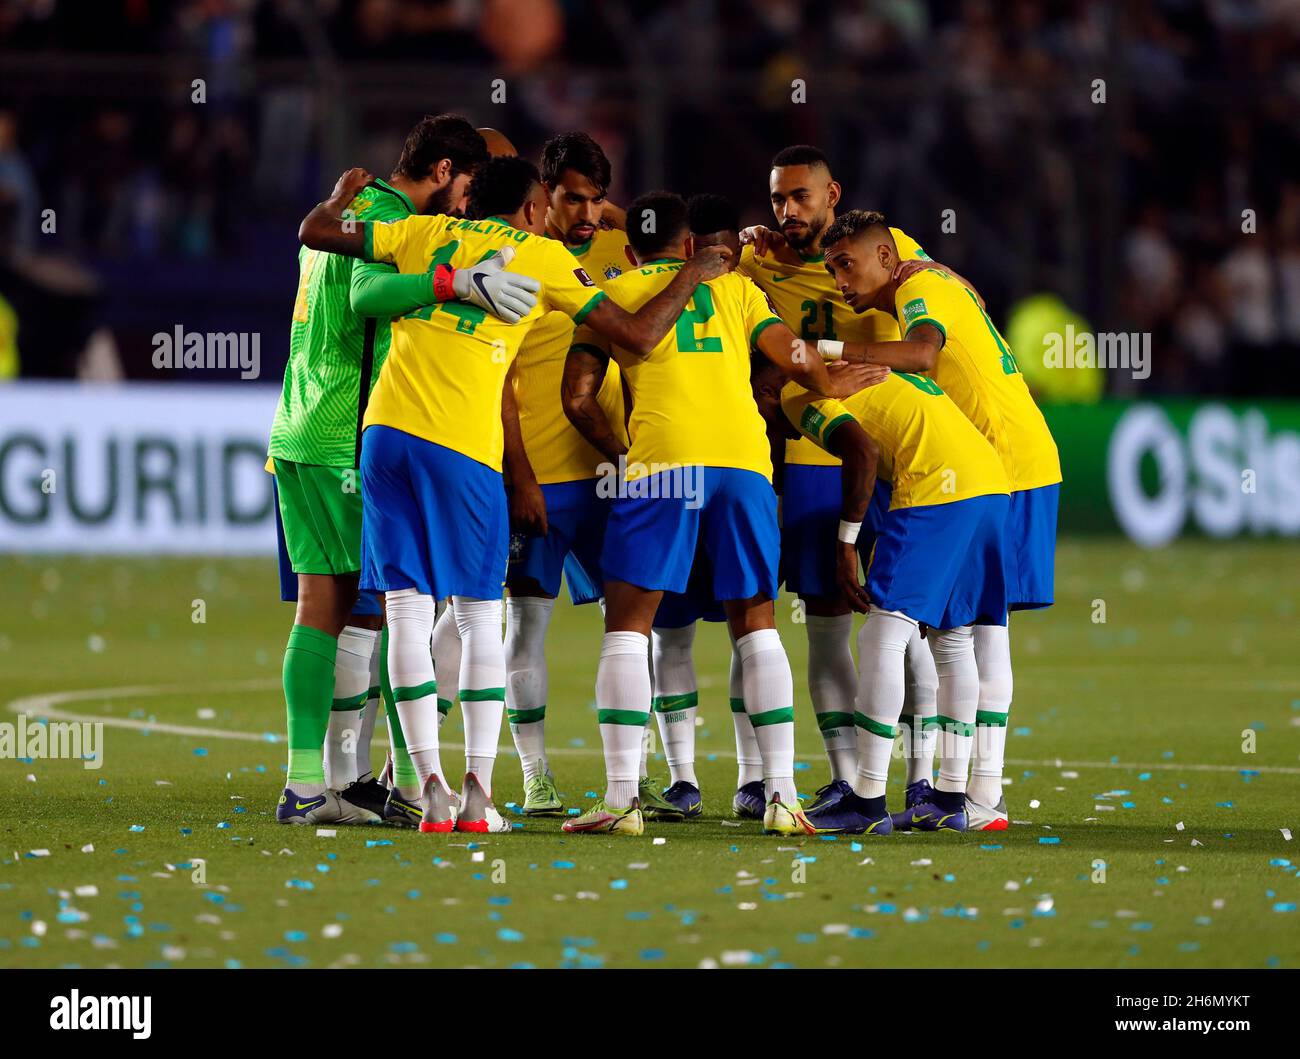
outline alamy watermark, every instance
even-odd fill
[[[597,496],[608,499],[618,498],[645,499],[684,499],[686,509],[698,509],[703,505],[704,483],[704,467],[700,465],[688,465],[655,462],[648,464],[637,461],[629,463],[625,455],[620,455],[617,465],[603,461],[598,468]]]
[[[1145,380],[1151,375],[1151,336],[1150,332],[1116,333],[1095,333],[1087,331],[1076,331],[1072,324],[1067,324],[1063,332],[1052,332],[1043,337],[1044,348],[1043,363],[1047,368],[1097,368],[1129,370],[1134,380]]]
[[[103,722],[51,722],[31,721],[26,714],[19,714],[16,722],[0,722],[0,759],[82,759],[84,769],[97,770],[103,765]]]
[[[154,349],[152,360],[154,368],[160,370],[239,369],[241,379],[250,380],[260,377],[260,332],[188,332],[178,323],[171,332],[156,332],[151,339]]]

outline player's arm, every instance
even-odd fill
[[[391,318],[405,315],[421,307],[437,301],[432,273],[403,274],[387,264],[357,261],[353,265],[350,288],[350,306],[355,313],[364,317]]]
[[[700,249],[676,274],[666,287],[634,313],[629,313],[608,297],[602,298],[581,320],[602,337],[637,357],[646,357],[672,328],[698,285],[723,275],[730,265],[731,252],[723,246],[708,246]]]
[[[316,205],[300,223],[299,240],[311,249],[363,259],[367,258],[368,225],[348,215],[348,208],[359,192],[374,179],[364,168],[352,168],[341,175],[329,197]]]
[[[856,544],[876,483],[879,448],[857,421],[846,416],[825,439],[824,448],[841,459],[842,508],[836,543],[837,581],[851,607],[858,612],[867,612],[871,601],[860,579],[859,558]]]
[[[626,210],[618,206],[606,198],[603,203],[600,221],[600,226],[607,230],[626,230]]]
[[[805,342],[795,336],[788,326],[774,318],[756,337],[755,342],[759,351],[782,370],[788,378],[810,391],[826,397],[843,398],[884,380],[890,372],[885,368],[863,362],[851,362],[831,371],[820,357],[814,355]]]
[[[584,326],[577,329],[565,361],[561,391],[561,403],[566,416],[577,431],[611,463],[617,465],[620,456],[626,455],[627,448],[611,426],[598,399],[606,374],[609,358],[608,350],[602,347],[597,336]]]
[[[822,356],[832,360],[841,359],[850,363],[883,365],[904,372],[925,372],[933,370],[946,340],[944,332],[933,323],[924,322],[918,324],[909,331],[906,340],[869,343],[818,341],[817,347]]]
[[[514,389],[516,364],[512,364],[504,383],[501,406],[504,447],[503,454],[503,477],[508,499],[512,531],[544,537],[548,530],[545,500],[524,447]]]

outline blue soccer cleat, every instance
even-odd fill
[[[733,814],[738,818],[760,820],[764,818],[766,807],[765,788],[763,780],[756,780],[745,784],[737,790],[733,799]]]
[[[662,795],[664,800],[682,812],[683,819],[689,819],[699,816],[702,811],[702,799],[700,790],[697,786],[685,781],[677,781],[664,791]]]
[[[931,800],[920,803],[905,811],[903,815],[908,816],[911,830],[933,832],[943,831],[950,832],[965,832],[968,828],[964,794],[957,794],[955,807],[952,801],[953,796],[941,791],[934,791],[931,795]]]
[[[850,790],[834,801],[825,800],[819,808],[807,812],[807,818],[818,834],[859,834],[886,835],[893,831],[892,819],[885,808],[883,797],[875,799],[863,799]]]
[[[806,807],[806,811],[810,813],[818,811],[825,807],[836,804],[843,798],[854,794],[853,788],[848,782],[841,779],[832,781],[817,790],[811,803]]]
[[[921,779],[906,786],[905,795],[905,809],[892,815],[894,829],[903,830],[912,830],[910,811],[916,806],[930,801],[933,790],[932,784],[926,779]]]

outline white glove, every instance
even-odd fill
[[[541,283],[533,277],[505,270],[515,254],[514,247],[504,247],[490,258],[474,266],[456,269],[452,281],[452,289],[457,299],[474,304],[507,323],[515,324],[528,315],[537,303],[536,293],[541,289]]]

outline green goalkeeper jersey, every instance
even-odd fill
[[[339,467],[356,467],[360,419],[389,349],[391,335],[389,320],[360,317],[349,306],[354,270],[394,273],[392,266],[364,262],[348,257],[303,248],[299,255],[300,274],[291,327],[289,358],[270,438],[269,456],[300,463]],[[358,221],[394,221],[415,213],[407,197],[381,180],[363,189],[350,206]]]

